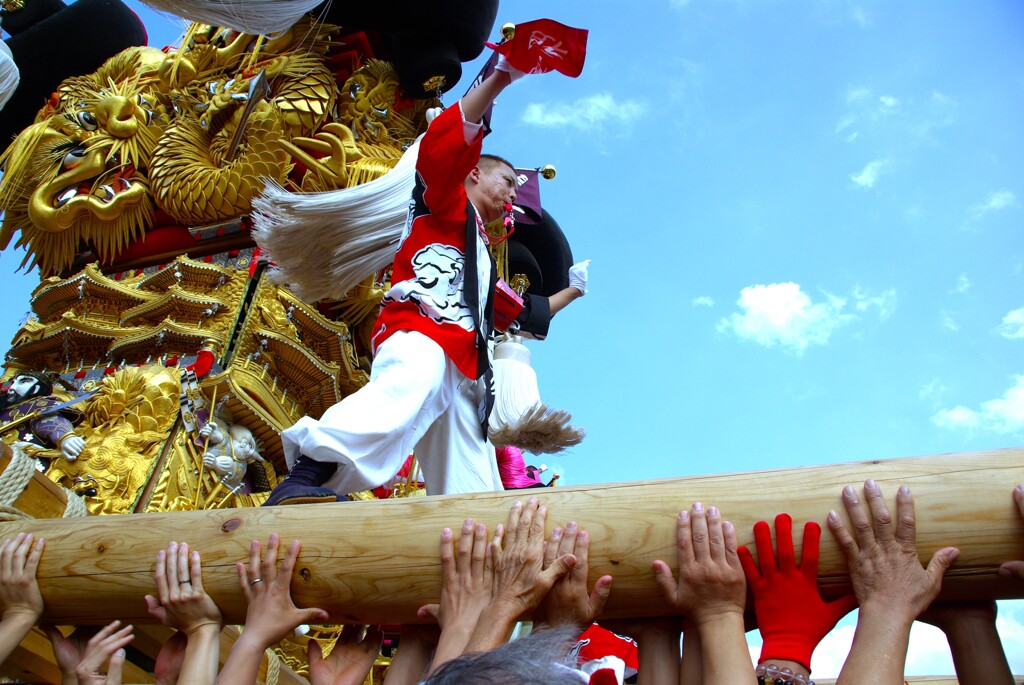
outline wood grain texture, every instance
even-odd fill
[[[1024,528],[1010,494],[1015,484],[1024,481],[1024,448],[701,477],[510,492],[317,505],[99,517],[71,521],[45,520],[0,525],[0,539],[24,530],[47,539],[39,574],[48,621],[63,624],[101,623],[117,618],[134,622],[149,622],[142,596],[152,591],[155,554],[171,540],[187,541],[202,553],[205,585],[231,623],[242,622],[246,610],[233,564],[246,559],[250,542],[279,532],[284,545],[296,538],[304,543],[291,590],[297,604],[328,609],[334,622],[414,623],[416,608],[439,597],[438,539],[443,526],[458,531],[464,518],[473,517],[491,527],[505,520],[510,503],[536,494],[549,509],[548,529],[574,519],[591,534],[591,578],[607,573],[615,577],[607,616],[663,615],[666,611],[652,577],[651,562],[660,558],[675,566],[674,530],[677,511],[695,501],[717,506],[736,526],[741,544],[752,544],[752,525],[784,511],[792,515],[797,529],[805,520],[817,520],[823,527],[819,581],[825,595],[835,595],[849,588],[844,561],[824,523],[830,508],[843,513],[840,497],[842,486],[876,478],[892,507],[897,486],[909,484],[917,503],[919,551],[925,562],[935,550],[953,544],[962,554],[948,574],[943,595],[950,598],[1007,598],[1024,596],[1024,584],[1001,580],[996,571],[1003,560],[1024,558]]]

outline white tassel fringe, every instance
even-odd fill
[[[4,41],[0,40],[0,108],[1,110],[13,94],[17,88],[20,82],[20,72],[14,60],[10,49]]]
[[[572,415],[568,411],[550,409],[541,402],[536,374],[530,365],[531,354],[524,344],[514,341],[502,340],[495,347],[493,365],[495,389],[495,400],[489,420],[488,431],[490,440],[497,446],[512,445],[536,454],[555,453],[580,443],[584,436],[584,432],[571,426]]]
[[[270,34],[284,31],[293,25],[304,15],[319,5],[322,0],[141,0],[146,4],[158,10],[172,13],[187,19],[216,26],[229,28],[252,35]]]
[[[253,237],[277,267],[269,272],[271,281],[290,287],[301,300],[312,302],[323,299],[342,299],[346,293],[373,273],[391,264],[397,251],[407,217],[415,180],[415,169],[419,144],[418,139],[405,153],[393,169],[378,179],[349,188],[319,193],[290,193],[274,183],[268,184],[262,195],[253,201]]]

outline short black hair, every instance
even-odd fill
[[[480,159],[477,165],[482,171],[488,171],[500,164],[504,164],[514,171],[515,171],[514,165],[506,159],[496,155],[484,153],[485,154],[481,154]]]

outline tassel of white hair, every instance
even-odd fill
[[[418,139],[404,154],[393,170],[370,182],[339,190],[316,193],[291,193],[275,184],[268,184],[262,195],[253,201],[253,238],[277,265],[267,274],[273,282],[288,286],[303,301],[314,302],[323,299],[340,300],[350,290],[371,275],[392,263],[405,227],[415,179],[415,169],[419,144]]]
[[[556,453],[580,443],[585,435],[583,431],[570,425],[573,416],[567,411],[550,409],[541,402],[536,374],[531,365],[531,354],[526,346],[514,339],[505,339],[496,344],[493,357],[493,371],[495,390],[495,400],[488,423],[489,440],[497,446],[513,445],[534,454]]]
[[[141,0],[146,4],[158,10],[172,13],[190,20],[215,26],[233,29],[244,33],[256,35],[269,34],[284,31],[296,23],[301,17],[321,4],[322,0]]]
[[[14,60],[10,49],[4,41],[0,41],[0,108],[1,110],[13,94],[17,88],[20,82],[20,72]]]

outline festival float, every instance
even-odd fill
[[[460,79],[462,63],[478,57],[495,28],[497,0],[435,0],[398,12],[339,2],[324,8],[308,1],[289,17],[229,25],[205,3],[150,3],[195,18],[177,48],[147,48],[141,23],[121,2],[111,0],[4,2],[3,24],[22,83],[3,111],[5,140],[15,137],[2,156],[0,247],[24,250],[24,267],[40,277],[29,304],[32,312],[5,354],[0,501],[5,515],[0,538],[25,530],[47,538],[39,575],[48,622],[69,626],[125,619],[141,634],[129,651],[126,682],[153,682],[153,659],[170,632],[147,615],[142,596],[152,590],[153,559],[169,540],[185,540],[203,552],[205,585],[229,621],[240,622],[246,612],[233,564],[247,556],[249,540],[275,532],[304,541],[293,593],[298,604],[319,605],[344,622],[415,623],[416,608],[439,591],[436,532],[468,516],[500,522],[515,492],[425,498],[413,455],[389,487],[351,495],[358,503],[258,509],[287,471],[279,433],[304,415],[315,417],[369,381],[369,337],[407,209],[415,143],[442,95]],[[615,574],[610,615],[657,615],[662,609],[649,569],[654,558],[673,558],[675,513],[684,501],[715,501],[744,532],[763,514],[744,493],[768,488],[796,519],[823,519],[845,484],[871,476],[883,484],[909,482],[919,496],[919,538],[922,556],[955,540],[963,552],[944,590],[952,597],[1010,597],[1022,594],[995,573],[1002,560],[1024,557],[1024,529],[1007,493],[1024,478],[1024,450],[1004,451],[718,477],[538,490],[556,517],[578,519],[593,537],[592,572]],[[501,220],[487,227],[499,269],[513,300],[525,292],[548,295],[566,286],[572,255],[567,237],[540,201],[539,179],[555,176],[545,159],[522,171],[517,231]],[[569,414],[539,405],[525,347],[505,339],[494,358],[530,401],[500,405],[491,426],[494,442],[544,454],[581,441]],[[312,626],[308,634],[286,640],[266,655],[265,682],[302,682],[307,640],[321,640],[328,652],[338,626]],[[30,682],[59,681],[48,641],[37,628],[3,667],[2,675]],[[832,541],[823,541],[820,581],[826,594],[848,588],[841,556]],[[1007,495],[952,502],[936,497],[951,477],[974,491]],[[34,59],[43,46],[59,45],[62,59]],[[382,654],[371,676],[377,683],[390,658]],[[288,223],[292,239],[270,229]],[[307,197],[332,197],[326,209]],[[84,40],[94,26],[103,41]]]

